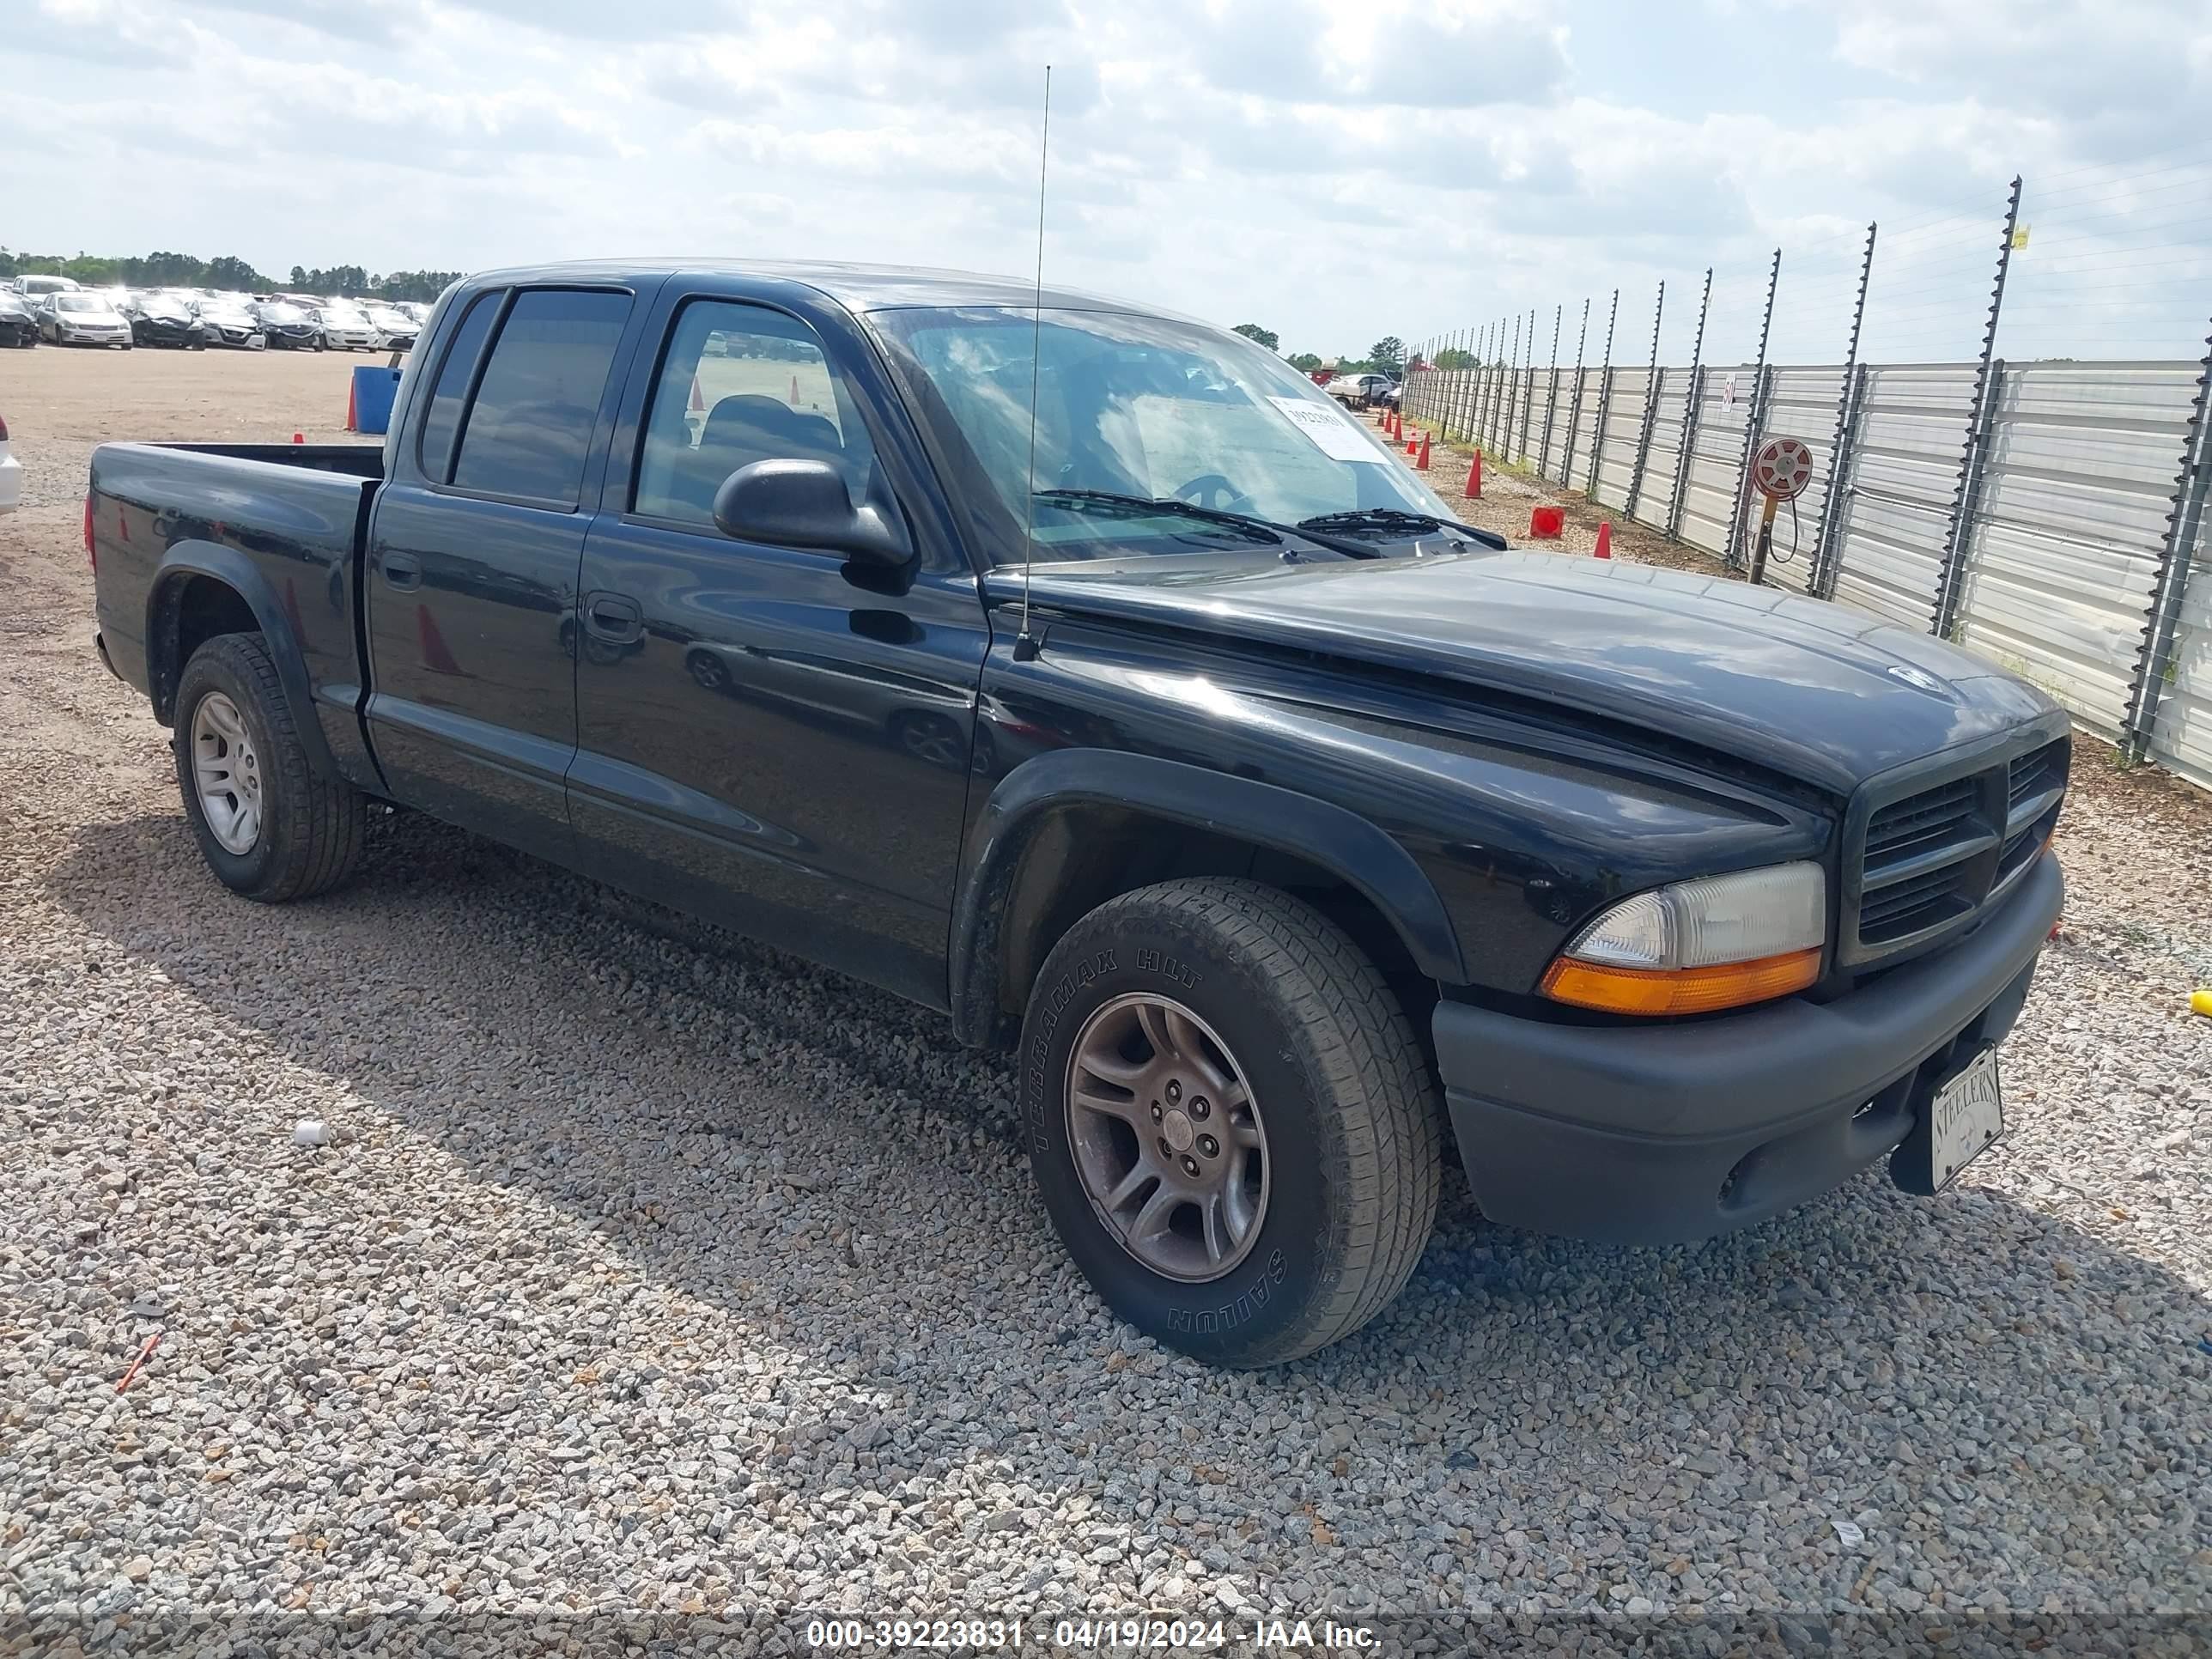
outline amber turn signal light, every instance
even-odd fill
[[[1821,950],[1814,947],[1739,963],[1669,969],[1637,969],[1586,963],[1565,956],[1553,961],[1540,988],[1552,1000],[1576,1006],[1645,1017],[1693,1014],[1735,1007],[1790,994],[1812,986],[1820,976]]]

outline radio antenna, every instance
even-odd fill
[[[1034,503],[1036,486],[1036,459],[1041,350],[1041,325],[1046,198],[1046,179],[1048,149],[1051,64],[1045,65],[1042,122],[1041,126],[1038,225],[1033,312],[1031,412],[1024,507],[1024,553],[1020,629],[1012,653],[1015,661],[1030,661],[1037,656],[1038,644],[1030,629],[1030,568],[1034,557]]]

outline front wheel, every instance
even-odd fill
[[[1031,996],[1023,1032],[1021,1091],[1033,1172],[1054,1226],[1085,1276],[1118,1314],[1159,1341],[1216,1364],[1255,1367],[1294,1359],[1346,1336],[1374,1317],[1401,1290],[1426,1244],[1437,1203],[1443,1134],[1437,1093],[1406,1015],[1373,963],[1335,924],[1286,894],[1251,881],[1185,878],[1123,894],[1080,919],[1051,952]]]
[[[367,806],[358,791],[315,773],[301,744],[272,659],[258,634],[228,634],[210,639],[195,652],[179,678],[173,738],[176,769],[188,817],[208,866],[226,886],[250,899],[278,903],[319,894],[349,878],[362,861]]]

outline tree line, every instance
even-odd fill
[[[158,251],[143,256],[119,256],[40,254],[0,247],[0,282],[24,274],[63,276],[89,287],[124,286],[136,288],[188,287],[261,294],[279,289],[397,301],[434,301],[462,272],[428,270],[373,273],[357,264],[324,269],[294,265],[283,283],[261,272],[248,261],[231,254],[208,260],[187,254]]]
[[[1405,345],[1398,337],[1389,336],[1373,344],[1363,359],[1346,353],[1329,360],[1306,350],[1288,356],[1285,360],[1292,367],[1308,374],[1331,367],[1339,374],[1352,374],[1375,372],[1400,372],[1408,368],[1425,365],[1407,363]],[[1255,323],[1243,323],[1232,330],[1271,351],[1280,352],[1279,337],[1276,332]]]

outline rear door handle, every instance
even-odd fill
[[[397,552],[388,552],[383,556],[382,567],[385,580],[397,589],[410,590],[421,587],[422,581],[422,569],[419,560],[413,555]]]
[[[643,633],[641,606],[628,596],[597,589],[586,594],[582,609],[585,629],[598,638],[612,643],[627,644],[640,639]]]

